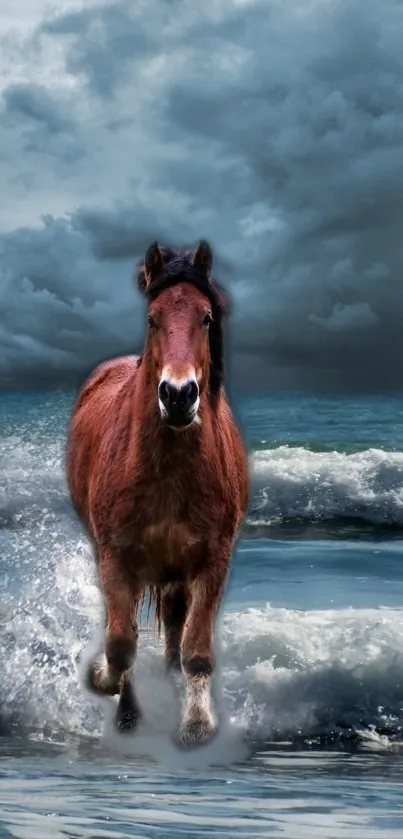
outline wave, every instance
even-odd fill
[[[241,721],[254,741],[279,740],[314,744],[344,741],[368,741],[374,734],[388,738],[388,743],[401,740],[403,719],[403,611],[399,609],[354,609],[303,612],[267,607],[228,615],[224,621],[223,642],[223,684],[234,721]]]
[[[102,607],[89,546],[81,537],[66,491],[63,467],[64,441],[44,437],[30,444],[17,435],[2,442],[0,500],[0,567],[3,583],[0,605],[0,735],[33,733],[53,739],[63,736],[96,739],[102,735],[104,710],[83,690],[80,680],[80,659],[94,634]],[[296,743],[397,743],[403,740],[403,611],[383,609],[306,612],[266,607],[224,614],[220,631],[219,684],[225,712],[235,728],[250,741],[260,744],[284,741]],[[278,527],[295,528],[302,522],[315,528],[361,523],[378,531],[403,526],[403,453],[373,449],[354,453],[314,451],[301,447],[281,446],[251,453],[252,500],[244,530],[253,535],[273,535]],[[162,647],[142,632],[136,679],[140,702],[147,713],[147,726],[168,738],[175,724],[175,704],[163,676]]]
[[[256,452],[251,456],[251,475],[253,491],[253,499],[247,522],[249,530],[260,529],[300,521],[321,522],[332,521],[365,523],[378,526],[399,528],[403,526],[403,453],[378,449],[370,449],[349,454],[342,452],[316,452],[300,447],[281,446],[275,449]]]
[[[252,498],[243,531],[249,536],[272,535],[274,531],[300,530],[309,523],[315,526],[309,533],[315,538],[315,530],[327,530],[333,536],[368,529],[371,536],[378,527],[391,535],[393,530],[400,536],[403,525],[403,452],[389,451],[374,448],[352,453],[333,451],[313,451],[300,446],[296,447],[283,445],[276,448],[256,451],[250,454],[250,467]],[[41,522],[41,518],[53,513],[75,522],[66,489],[63,462],[65,444],[61,441],[29,445],[16,438],[9,438],[6,446],[2,444],[2,483],[0,487],[0,529],[31,528]]]
[[[354,609],[305,612],[263,605],[258,608],[223,613],[218,634],[219,642],[218,692],[221,697],[221,710],[241,736],[258,746],[275,742],[318,744],[342,742],[366,743],[375,740],[390,744],[402,742],[403,720],[403,609]],[[50,559],[37,561],[33,578],[20,581],[17,589],[2,599],[0,617],[0,663],[2,674],[0,689],[0,734],[21,736],[28,733],[56,740],[62,736],[96,739],[102,737],[104,708],[82,688],[80,677],[82,658],[96,631],[102,607],[92,558],[85,543],[80,543],[75,555],[67,555],[62,543]],[[176,706],[163,672],[163,645],[142,630],[135,685],[146,716],[146,730],[168,741],[176,723]]]

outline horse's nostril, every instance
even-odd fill
[[[191,406],[196,402],[198,395],[198,386],[195,381],[191,381],[186,385],[184,389],[185,403],[187,407]]]
[[[168,383],[164,380],[159,384],[158,395],[160,399],[164,406],[168,406],[170,399],[170,389]]]
[[[199,389],[196,381],[191,381],[179,387],[167,380],[160,381],[158,392],[159,400],[167,411],[178,411],[187,412],[195,403],[199,394]]]

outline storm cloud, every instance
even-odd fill
[[[142,348],[144,307],[132,285],[133,268],[151,241],[192,246],[203,236],[211,242],[215,252],[217,277],[231,290],[234,302],[230,338],[231,365],[239,388],[284,387],[379,390],[401,389],[403,374],[403,245],[403,56],[401,45],[403,6],[399,1],[309,0],[286,5],[275,0],[211,0],[197,5],[188,0],[147,0],[82,5],[68,0],[52,17],[38,4],[33,20],[27,5],[23,26],[16,18],[5,26],[5,3],[0,3],[0,61],[2,82],[0,110],[0,383],[3,387],[75,384],[100,359]]]

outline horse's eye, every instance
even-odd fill
[[[157,329],[157,325],[155,321],[151,315],[149,314],[147,318],[148,324],[152,329]]]
[[[212,318],[211,314],[207,313],[204,318],[203,321],[203,326],[208,329],[212,322]]]

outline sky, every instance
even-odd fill
[[[201,237],[212,243],[215,275],[232,294],[233,311],[228,328],[229,373],[237,389],[257,391],[278,387],[315,390],[383,391],[403,389],[403,3],[399,0],[202,0],[119,0],[115,2],[22,0],[12,8],[7,0],[0,1],[0,388],[77,385],[99,360],[142,349],[146,309],[132,281],[134,269],[150,243],[193,247]]]

